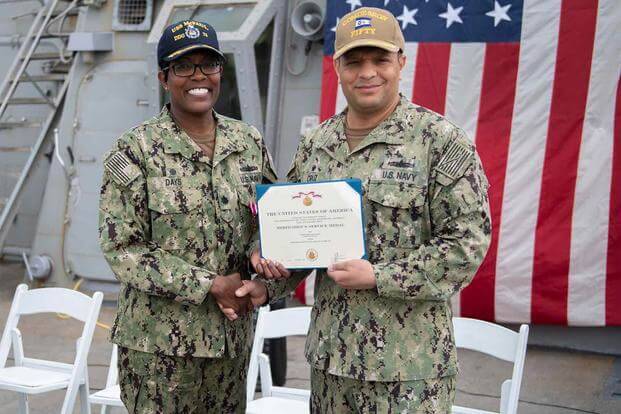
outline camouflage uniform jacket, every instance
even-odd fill
[[[123,134],[104,160],[104,172],[100,203],[99,228],[101,249],[121,285],[118,302],[118,309],[111,335],[113,343],[139,351],[177,356],[211,357],[234,356],[246,351],[250,339],[251,319],[249,315],[232,322],[226,320],[212,297],[208,293],[214,276],[239,272],[248,279],[246,255],[255,238],[256,224],[249,207],[255,196],[254,183],[276,181],[269,155],[256,128],[235,120],[217,115],[216,143],[212,160],[204,155],[196,143],[174,123],[166,107],[160,114]]]
[[[311,365],[335,375],[370,381],[401,381],[435,378],[456,374],[457,368],[449,299],[471,281],[486,252],[490,239],[491,226],[487,194],[487,181],[474,147],[463,131],[439,115],[402,99],[392,115],[370,133],[353,151],[349,151],[344,132],[344,113],[333,116],[302,139],[288,175],[290,182],[360,177],[362,181],[368,259],[373,266],[378,288],[366,290],[349,290],[338,287],[323,271],[318,271],[315,286],[315,299],[310,330],[306,345],[306,356]],[[294,275],[285,283],[268,283],[269,297],[275,299],[296,286],[303,275]]]

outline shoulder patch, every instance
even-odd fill
[[[472,150],[456,140],[453,140],[448,146],[445,152],[439,162],[436,170],[446,176],[454,180],[461,176],[465,168],[469,165],[468,162],[472,155]]]
[[[104,167],[110,174],[114,181],[121,185],[126,186],[136,179],[140,174],[140,169],[131,162],[127,156],[122,151],[117,151],[108,157],[104,163]]]

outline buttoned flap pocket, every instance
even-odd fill
[[[148,193],[148,206],[151,215],[152,239],[166,250],[191,249],[204,247],[204,237],[202,231],[202,211],[201,207],[204,199],[204,192],[201,184],[193,177],[149,177],[147,181]]]
[[[424,188],[413,185],[408,185],[399,183],[375,182],[371,181],[368,187],[367,198],[372,201],[387,207],[400,208],[404,209],[424,206],[425,201],[425,193]]]
[[[242,231],[247,232],[254,232],[256,224],[255,218],[253,214],[253,209],[252,204],[256,202],[256,188],[255,184],[241,185],[237,190],[239,209],[240,221],[242,225]]]
[[[200,206],[204,198],[200,184],[192,177],[148,177],[147,182],[149,196],[148,205],[149,209],[165,214],[186,213],[196,209]]]
[[[155,377],[164,390],[171,392],[182,390],[187,391],[200,388],[203,377],[204,366],[207,361],[203,358],[192,358],[176,357],[164,355],[156,355]]]
[[[253,183],[253,182],[239,186],[237,190],[238,196],[238,200],[242,208],[248,208],[254,202],[256,202],[256,184],[261,184],[260,180],[258,183]]]
[[[238,202],[239,198],[237,188],[238,187],[231,182],[221,183],[217,189],[217,200],[219,208],[219,217],[228,223],[231,223],[239,213],[239,209]]]
[[[410,248],[420,244],[423,237],[422,230],[422,223],[424,219],[426,193],[423,187],[398,183],[375,182],[371,181],[368,186],[366,196],[369,201],[368,206],[367,220],[369,224],[368,237],[369,242],[374,242],[392,247]]]
[[[134,350],[122,347],[119,347],[119,354],[118,359],[120,364],[126,369],[136,375],[141,376],[146,376],[151,375],[154,371],[156,356],[153,354]]]

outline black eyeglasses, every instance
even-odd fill
[[[171,64],[167,69],[172,69],[173,73],[177,76],[182,77],[189,77],[194,75],[198,66],[203,75],[210,75],[218,73],[222,70],[222,63],[219,61],[209,61],[203,62],[199,64],[196,64],[189,62],[184,61]]]

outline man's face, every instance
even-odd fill
[[[334,65],[342,87],[343,92],[347,100],[349,107],[359,112],[370,113],[382,110],[394,102],[398,93],[400,74],[401,70],[405,64],[405,56],[394,52],[389,52],[382,49],[371,47],[360,47],[347,52],[335,61]]]
[[[197,51],[185,55],[171,62],[169,66],[167,80],[164,73],[160,70],[158,77],[164,88],[169,91],[171,106],[175,110],[195,115],[208,112],[213,108],[219,96],[221,76],[221,66],[217,55],[204,51]],[[200,68],[193,65],[201,65]]]

